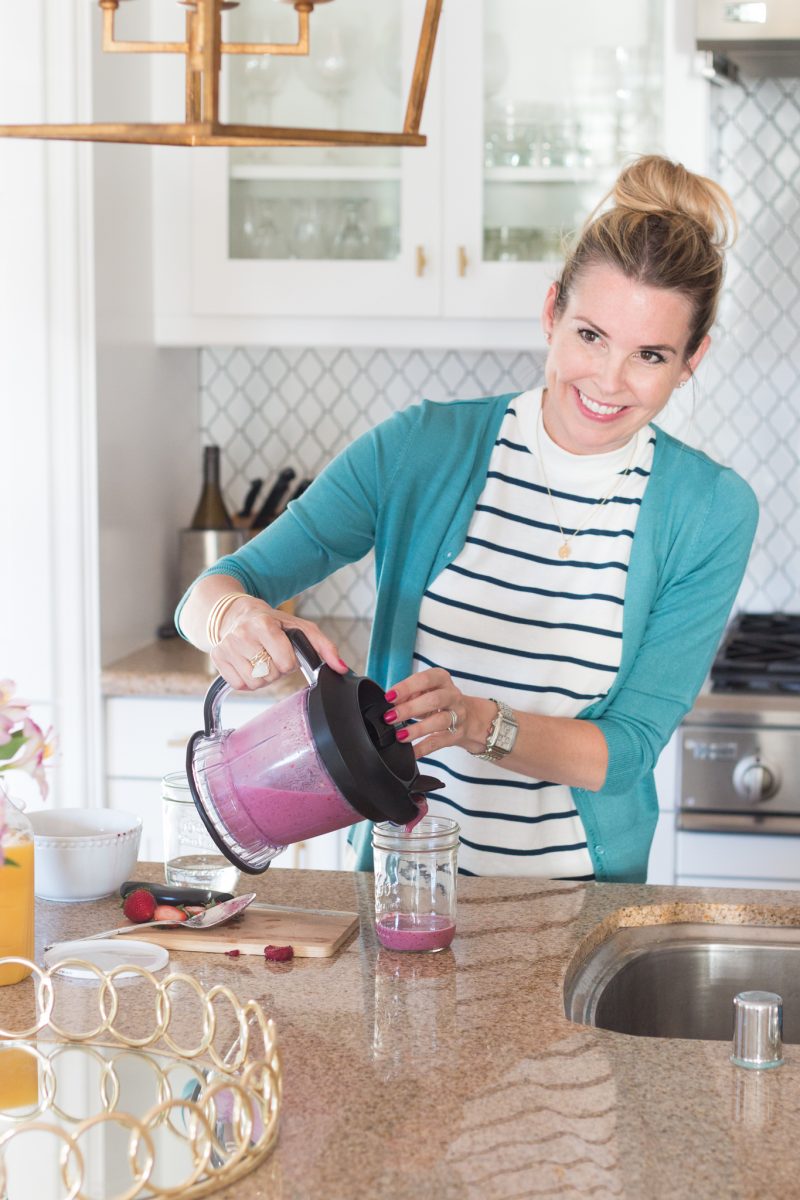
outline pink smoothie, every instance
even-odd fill
[[[267,843],[279,847],[336,830],[359,821],[361,817],[339,794],[315,751],[308,726],[305,691],[286,700],[263,716],[254,719],[226,736],[221,755],[207,771],[207,780],[221,824],[242,847],[253,847]]]
[[[452,942],[455,934],[456,926],[450,917],[427,914],[421,916],[396,913],[389,913],[381,917],[376,923],[376,932],[378,939],[386,949],[400,951],[436,951],[448,947]]]

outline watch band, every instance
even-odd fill
[[[497,706],[498,711],[490,727],[484,750],[473,756],[490,761],[495,761],[507,755],[513,750],[519,727],[510,707],[502,701],[491,698]]]

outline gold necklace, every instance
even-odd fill
[[[611,486],[603,496],[597,500],[589,509],[585,520],[568,535],[565,531],[560,522],[551,489],[547,477],[544,459],[541,449],[539,428],[543,421],[543,406],[538,415],[536,426],[536,441],[539,460],[545,485],[550,501],[554,517],[562,538],[562,544],[558,550],[558,556],[563,560],[569,559],[571,553],[570,544],[584,529],[595,507],[605,505],[627,481],[637,448],[638,438],[636,432],[632,438],[632,449],[626,466],[621,474],[615,473]]]

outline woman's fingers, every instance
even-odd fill
[[[227,681],[238,690],[256,690],[276,681],[280,676],[290,674],[299,668],[294,646],[287,635],[287,629],[296,628],[303,632],[320,658],[340,674],[349,669],[340,657],[336,645],[312,622],[281,613],[262,602],[256,601],[231,619],[224,636],[212,653],[216,667]]]

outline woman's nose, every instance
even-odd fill
[[[624,358],[617,358],[609,356],[603,364],[598,376],[598,382],[606,395],[612,395],[622,390],[624,385],[625,362]]]

